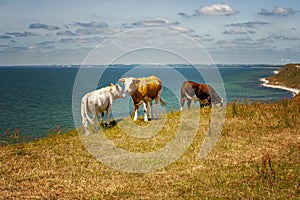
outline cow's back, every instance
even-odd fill
[[[162,89],[162,85],[161,80],[157,77],[155,76],[152,76],[148,77],[138,78],[139,81],[140,79],[140,82],[138,86],[138,90],[142,95],[143,96],[147,96],[151,98],[152,99],[156,98],[161,90]]]
[[[110,92],[110,88],[109,86],[107,87],[101,88],[97,90],[90,92],[87,95],[86,93],[88,111],[94,114],[96,111],[101,113],[106,110],[109,104],[109,95],[111,95]]]
[[[187,95],[186,94],[190,96],[190,97],[194,96],[194,95],[201,100],[210,99],[210,91],[213,90],[209,85],[205,84],[203,84],[191,81],[184,81],[181,88],[181,98],[183,98]]]
[[[190,96],[196,95],[200,100],[204,100],[206,99],[215,103],[218,103],[222,101],[222,100],[214,89],[208,84],[203,84],[191,81],[184,81],[181,88],[181,96],[182,98],[186,96],[187,93]]]
[[[210,97],[210,89],[211,87],[209,85],[205,84],[199,84],[197,88],[195,88],[195,92],[197,97],[202,100],[206,99]]]

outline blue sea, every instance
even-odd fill
[[[85,93],[95,89],[109,85],[110,82],[114,83],[118,83],[119,78],[127,76],[136,76],[134,77],[147,76],[153,74],[161,78],[164,86],[162,94],[162,98],[167,102],[166,112],[178,110],[180,108],[179,101],[180,86],[183,80],[192,80],[198,82],[205,82],[209,80],[219,94],[226,102],[230,102],[236,99],[244,100],[245,97],[250,101],[271,102],[286,98],[291,98],[292,94],[284,90],[262,87],[259,78],[268,77],[274,75],[274,70],[280,69],[280,66],[272,67],[261,65],[218,65],[215,69],[219,77],[215,77],[215,72],[210,74],[211,66],[189,66],[177,64],[178,65],[158,66],[124,65],[114,65],[106,67],[102,66],[85,66],[81,67],[76,65],[66,66],[4,66],[0,67],[0,95],[1,99],[0,104],[0,133],[3,137],[8,128],[11,132],[17,128],[23,136],[29,136],[32,138],[41,138],[46,136],[52,129],[63,129],[74,128],[76,124],[80,124],[80,102],[82,97]],[[113,117],[120,118],[128,116],[132,112],[132,107],[130,97],[126,97],[125,99],[117,100],[113,108]]]

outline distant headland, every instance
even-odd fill
[[[295,96],[300,97],[300,64],[287,64],[278,70],[274,71],[275,75],[274,76],[260,79],[263,83],[261,84],[266,87],[277,88],[287,90],[293,93],[294,95]]]

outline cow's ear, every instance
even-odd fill
[[[141,83],[140,82],[140,80],[138,79],[134,79],[134,83],[137,84]]]
[[[111,83],[110,84],[109,90],[112,91],[114,87],[114,85],[115,84]]]
[[[123,84],[124,84],[125,80],[125,78],[122,78],[118,80]]]

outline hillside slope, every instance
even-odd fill
[[[206,158],[200,159],[198,155],[200,149],[209,124],[210,108],[200,109],[201,119],[196,135],[192,143],[185,153],[177,160],[168,166],[155,172],[138,174],[128,173],[115,170],[108,167],[97,160],[88,152],[75,130],[64,134],[55,134],[39,141],[15,145],[6,145],[0,146],[0,199],[157,199],[299,199],[300,195],[299,175],[300,171],[300,122],[299,99],[287,99],[272,104],[262,103],[244,104],[232,103],[227,105],[226,112],[226,121],[220,139]],[[167,114],[167,120],[162,130],[153,137],[145,139],[136,138],[126,135],[118,125],[104,131],[107,137],[119,147],[132,152],[150,152],[158,150],[171,141],[180,125],[181,113],[175,112]],[[144,122],[138,119],[137,124],[143,126],[151,125],[154,121]],[[183,110],[188,114],[193,110]]]
[[[286,64],[288,65],[284,65],[278,72],[279,73],[271,77],[266,78],[269,82],[269,84],[274,85],[278,85],[285,86],[291,88],[295,88],[300,89],[300,64]]]

